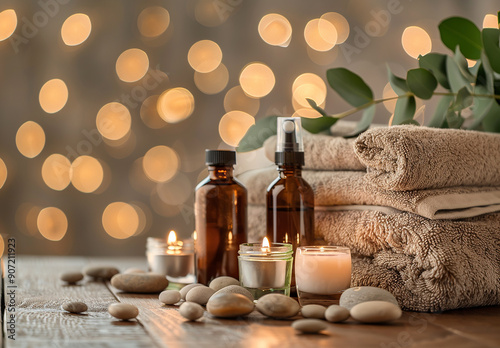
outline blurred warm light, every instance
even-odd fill
[[[157,104],[159,95],[153,95],[145,99],[141,106],[140,111],[140,116],[144,124],[148,127],[152,129],[159,129],[164,127],[168,124],[159,116],[157,109]]]
[[[483,21],[483,28],[494,28],[498,29],[499,27],[498,19],[497,15],[491,14],[486,14]]]
[[[298,103],[295,98],[292,97],[292,105],[295,111],[292,117],[318,118],[322,116],[318,113],[318,112],[308,105],[304,106]],[[325,106],[325,101],[324,101],[320,104],[318,104],[319,107],[324,108]]]
[[[0,234],[0,259],[3,256],[5,244],[4,245],[4,240],[2,236]]]
[[[42,166],[42,176],[43,180],[47,186],[54,190],[60,191],[65,189],[69,184],[71,180],[71,164],[68,158],[62,155],[58,154],[52,154],[45,160]]]
[[[149,38],[153,38],[159,36],[165,32],[168,27],[170,23],[170,17],[169,12],[165,8],[157,6],[145,8],[138,16],[137,24],[139,31],[142,35]]]
[[[191,67],[196,71],[203,73],[207,73],[212,71],[218,67],[222,60],[222,52],[218,44],[213,41],[209,40],[201,40],[192,45],[188,52],[188,61]]]
[[[140,202],[132,202],[131,205],[136,211],[138,215],[138,227],[134,235],[135,236],[139,235],[140,234],[149,229],[151,225],[152,215],[150,210],[144,203]]]
[[[231,146],[237,147],[240,141],[251,126],[255,124],[255,120],[253,116],[244,112],[240,111],[230,111],[224,115],[221,119],[219,123],[219,134],[223,141],[227,144]]]
[[[68,98],[68,90],[66,85],[63,80],[57,79],[53,79],[48,81],[44,84],[40,90],[39,97],[39,101],[42,108],[45,112],[50,113],[55,113],[59,111],[64,107],[67,102]]]
[[[230,6],[231,11],[235,10],[234,6],[224,3],[217,3],[212,0],[198,0],[196,4],[194,12],[195,18],[199,23],[207,27],[213,27],[218,26],[222,24],[226,21],[229,16],[230,12],[225,12],[225,6]]]
[[[417,26],[410,26],[405,29],[402,36],[402,45],[406,53],[410,56],[416,59],[421,55],[424,55],[432,51],[432,44],[431,39],[428,33],[423,29]]]
[[[325,101],[327,92],[326,84],[324,82],[318,75],[310,73],[305,73],[298,76],[294,81],[292,87],[292,93],[293,97],[301,106],[306,107],[310,107],[309,103],[307,102],[306,98],[311,99],[315,101],[317,105],[321,105]]]
[[[177,153],[170,147],[159,145],[148,150],[143,159],[143,170],[149,179],[156,182],[164,182],[169,180],[177,173],[180,163]]]
[[[193,188],[191,183],[187,176],[181,172],[179,172],[169,181],[164,183],[158,184],[157,188],[157,192],[160,199],[165,203],[171,205],[181,205],[184,203],[192,196]]]
[[[171,205],[164,202],[159,196],[155,188],[150,195],[150,205],[156,213],[162,216],[167,217],[173,217],[178,215],[181,213],[181,209],[185,208],[181,205],[182,206],[175,205]]]
[[[61,210],[55,207],[49,207],[42,209],[38,215],[37,224],[38,229],[42,236],[49,240],[54,241],[58,241],[62,239],[65,235],[67,231],[68,227],[68,222],[65,213]]]
[[[137,232],[139,225],[139,217],[136,210],[132,205],[122,202],[115,202],[108,205],[105,209],[102,216],[102,224],[107,234],[116,239],[125,239],[131,237]]]
[[[285,47],[289,45],[291,38],[292,32],[292,28],[288,20],[284,16],[274,13],[263,16],[259,23],[258,28],[259,34],[263,40],[267,43],[271,45]]]
[[[469,68],[473,67],[477,62],[476,60],[468,59],[466,57],[467,63]]]
[[[0,189],[2,188],[6,181],[8,173],[8,171],[4,161],[0,158]]]
[[[101,185],[103,181],[104,175],[104,171],[102,166],[98,160],[90,156],[80,156],[73,161],[71,168],[72,173],[71,178],[71,182],[76,189],[82,192],[86,193],[90,193],[96,191]]]
[[[16,145],[18,149],[21,154],[28,158],[33,158],[37,156],[43,149],[45,145],[45,134],[41,126],[35,122],[31,121],[26,121],[18,130],[16,136]]]
[[[338,13],[334,12],[329,12],[322,15],[318,24],[318,29],[320,34],[322,38],[328,42],[336,44],[340,44],[346,41],[349,35],[350,31],[350,27],[348,22],[346,18],[342,15]],[[330,26],[323,21],[329,22],[335,26],[337,36],[335,41],[332,40],[336,37],[332,34]]]
[[[256,62],[249,64],[241,71],[239,79],[240,84],[244,92],[248,95],[255,98],[260,98],[265,96],[271,92],[274,87],[275,83],[275,78],[274,74],[270,68],[265,64]]]
[[[127,82],[134,82],[140,80],[147,72],[149,68],[149,60],[147,54],[143,51],[137,48],[133,48],[125,51],[119,56],[116,62],[116,71],[118,76],[122,81]]]
[[[384,99],[388,98],[397,97],[397,95],[392,88],[389,82],[384,86],[382,98]],[[393,100],[384,101],[383,103],[385,108],[391,113],[394,113],[396,105],[397,99],[393,99]]]
[[[260,107],[260,100],[258,99],[249,97],[243,90],[240,86],[235,86],[228,91],[225,96],[224,101],[224,108],[226,112],[237,110],[242,111],[254,116],[256,115]]]
[[[190,91],[181,87],[177,87],[164,91],[160,96],[157,103],[157,109],[158,113],[163,120],[169,123],[177,123],[182,121],[190,116],[194,110],[194,98]]]
[[[69,46],[74,46],[79,45],[85,41],[89,36],[91,32],[91,27],[92,27],[90,19],[86,14],[78,13],[67,18],[63,24],[61,29],[61,33],[62,39],[65,44]]]
[[[170,245],[172,245],[176,244],[177,240],[177,236],[174,230],[171,230],[168,235],[167,239],[167,243]]]
[[[201,73],[195,70],[194,77],[194,81],[198,89],[202,92],[209,95],[216,94],[222,91],[227,86],[229,79],[229,75],[228,70],[225,65],[221,63],[216,69],[208,73]]]
[[[0,13],[0,41],[6,40],[8,38],[13,34],[17,26],[17,19],[16,12],[12,9],[8,9],[1,12]]]
[[[330,65],[335,61],[338,56],[339,52],[339,50],[337,44],[334,48],[328,51],[322,52],[317,51],[307,46],[307,53],[310,59],[316,64],[324,66],[329,65]]]
[[[327,20],[321,19],[313,19],[308,22],[305,27],[304,32],[304,36],[307,43],[311,48],[315,50],[320,52],[327,51],[333,48],[336,44],[338,35],[335,27],[332,23]],[[320,23],[321,25],[321,31],[320,28]]]
[[[96,125],[99,132],[103,137],[112,140],[118,140],[124,137],[130,131],[131,123],[131,116],[129,110],[123,105],[117,102],[112,102],[103,106],[98,112],[96,119]]]

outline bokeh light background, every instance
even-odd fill
[[[344,66],[361,75],[374,89],[377,97],[395,95],[386,79],[386,62],[398,75],[417,65],[416,58],[430,51],[446,52],[439,39],[437,25],[444,18],[456,15],[468,17],[479,26],[496,26],[497,1],[429,1],[381,0],[303,1],[195,0],[177,1],[61,0],[17,1],[0,1],[0,213],[1,253],[6,236],[17,237],[17,252],[30,254],[143,255],[147,236],[165,237],[172,228],[184,239],[194,231],[193,194],[196,184],[205,176],[204,151],[208,147],[230,149],[236,146],[245,132],[256,120],[269,115],[316,117],[304,98],[311,98],[332,113],[345,110],[349,107],[326,85],[325,72],[330,67]],[[396,102],[387,102],[377,108],[376,122],[388,123]],[[418,117],[426,116],[422,106]]]

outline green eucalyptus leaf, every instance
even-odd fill
[[[460,51],[458,47],[455,50],[455,54],[453,57],[462,75],[463,76],[471,83],[475,81],[474,77],[470,72],[468,67],[468,63],[465,57]]]
[[[500,105],[495,102],[491,104],[491,108],[490,108],[485,116],[484,116],[482,124],[482,129],[485,131],[491,132],[495,132],[499,133],[500,131]]]
[[[397,100],[392,125],[411,124],[413,120],[415,114],[416,108],[416,102],[414,96],[409,96],[405,97],[402,97]]]
[[[452,17],[442,21],[439,25],[439,29],[442,42],[450,49],[454,51],[457,46],[459,46],[461,51],[466,58],[473,59],[479,59],[482,47],[481,33],[477,26],[470,20],[460,17]]]
[[[471,106],[473,103],[473,98],[470,93],[466,87],[463,87],[463,88],[459,90],[456,97],[454,102],[450,108],[454,111],[459,111]]]
[[[500,73],[500,48],[499,44],[500,34],[500,29],[490,28],[484,28],[482,32],[482,37],[484,48],[485,53],[488,59],[492,69],[497,73]]]
[[[317,104],[314,100],[307,98],[306,99],[310,106],[324,117],[329,117],[329,115],[320,107]]]
[[[479,65],[478,62],[479,67],[477,71],[475,84],[474,89],[474,94],[494,94],[494,74],[489,64],[488,59],[484,57]],[[477,88],[480,88],[483,92],[479,93]]]
[[[407,94],[409,91],[406,81],[402,78],[399,77],[393,74],[389,67],[390,66],[387,66],[388,76],[389,81],[394,92],[399,96]]]
[[[277,133],[277,116],[269,116],[256,121],[256,123],[250,127],[244,136],[241,140],[237,148],[237,152],[246,152],[250,151],[255,150],[263,146],[264,141],[273,135]]]
[[[446,115],[446,120],[449,128],[453,128],[458,129],[460,128],[464,121],[464,118],[461,116],[460,111],[456,112],[450,109],[449,109]]]
[[[450,106],[453,101],[453,96],[443,96],[439,101],[437,106],[431,119],[431,120],[428,125],[429,127],[440,128],[444,128],[443,126],[446,119],[447,112]]]
[[[494,98],[488,97],[474,97],[473,100],[474,100],[473,104],[471,108],[474,117],[474,121],[468,126],[468,129],[472,129],[474,130],[478,129],[481,125],[484,119],[489,113],[490,110],[495,102]],[[475,85],[475,94],[488,94],[487,86],[479,85]]]
[[[433,74],[427,70],[420,68],[409,70],[407,74],[407,84],[411,92],[421,99],[430,99],[433,95],[433,93],[437,86],[437,81]]]
[[[302,127],[309,132],[315,134],[325,131],[328,131],[332,125],[336,123],[338,119],[339,118],[331,117],[308,118],[302,117]]]
[[[451,92],[457,93],[461,88],[466,87],[471,91],[472,89],[470,82],[463,76],[457,64],[451,56],[447,56],[446,60],[446,64],[448,79],[450,86]]]
[[[369,86],[365,83],[361,77],[345,68],[334,68],[327,71],[327,79],[331,87],[345,100],[354,107],[358,107],[364,105],[373,101],[373,93]]]
[[[373,120],[375,114],[376,106],[372,105],[368,107],[368,108],[364,110],[363,115],[361,119],[356,125],[354,131],[346,135],[344,135],[344,138],[352,138],[357,136],[367,130],[370,126]]]
[[[431,71],[441,86],[447,89],[450,89],[450,87],[447,76],[446,67],[446,55],[442,54],[434,53],[429,53],[424,56],[419,56],[419,64],[420,68],[426,69]]]

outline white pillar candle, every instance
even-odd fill
[[[337,294],[350,287],[351,275],[351,258],[349,249],[341,247],[317,246],[319,247],[298,247],[296,254],[295,267],[296,284],[299,291],[305,292],[313,294],[328,295]]]

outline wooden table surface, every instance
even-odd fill
[[[15,341],[8,337],[8,311],[4,317],[3,343],[7,347],[162,347],[249,347],[256,348],[279,347],[378,347],[382,348],[413,347],[500,347],[500,306],[457,310],[434,314],[407,312],[395,323],[383,325],[358,324],[350,320],[340,324],[328,324],[328,329],[317,335],[298,334],[289,326],[293,320],[270,320],[255,312],[245,319],[216,319],[207,314],[198,322],[187,322],[179,315],[177,307],[162,305],[156,295],[127,294],[119,292],[107,283],[86,280],[74,286],[64,285],[59,279],[59,273],[81,269],[88,264],[103,265],[112,265],[124,270],[129,267],[145,267],[145,259],[108,259],[73,257],[49,257],[17,256],[14,288],[9,288],[8,278],[4,278],[4,300],[10,301],[9,290],[15,289]],[[130,303],[139,307],[140,313],[137,320],[127,322],[115,320],[107,312],[108,305],[117,302]],[[79,315],[67,313],[60,309],[61,304],[68,300],[80,300],[86,302],[89,308],[88,312]]]

